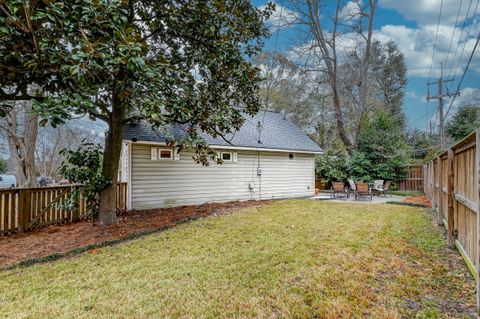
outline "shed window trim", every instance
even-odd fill
[[[167,148],[153,148],[152,146],[151,151],[151,160],[156,161],[174,160],[177,157],[173,149]],[[166,156],[168,153],[168,157]]]
[[[160,160],[173,160],[173,151],[172,149],[160,148],[159,147],[158,152],[157,159]],[[162,156],[166,154],[167,153],[169,154],[168,157],[166,157]]]
[[[231,152],[221,152],[220,154],[222,161],[227,162],[233,162],[233,153]],[[227,159],[224,158],[224,155],[228,155],[229,158]]]

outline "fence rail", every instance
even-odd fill
[[[424,184],[423,169],[423,165],[411,165],[407,167],[407,176],[405,179],[398,182],[398,190],[403,191],[413,191],[424,192],[423,182]]]
[[[64,209],[64,205],[71,194],[73,189],[77,188],[81,188],[81,185],[70,185],[66,186],[58,186],[0,190],[0,235],[33,229],[41,226],[58,223],[69,222],[74,222],[88,217],[91,213],[85,200],[80,196],[74,199],[78,205],[78,209],[72,211]],[[117,208],[120,210],[126,210],[127,194],[127,183],[117,183]]]
[[[431,201],[436,211],[438,224],[446,226],[449,245],[458,249],[462,255],[470,271],[477,281],[477,309],[480,309],[480,247],[479,243],[480,235],[480,185],[479,173],[480,165],[480,130],[477,130],[436,158],[423,166],[424,176],[424,192]]]

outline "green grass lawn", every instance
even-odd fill
[[[249,208],[221,216],[207,218],[123,244],[101,249],[96,252],[54,262],[0,272],[0,318],[20,318],[218,318],[402,318],[467,317],[475,300],[473,283],[456,253],[446,247],[442,235],[422,209],[402,206],[337,203],[305,201],[281,201],[259,208]]]
[[[392,195],[403,196],[407,196],[405,197],[412,196],[420,196],[424,194],[422,192],[408,191],[389,191],[388,193]]]

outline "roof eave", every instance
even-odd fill
[[[269,148],[259,147],[250,147],[238,146],[230,145],[232,146],[223,145],[209,144],[214,149],[221,149],[242,150],[253,151],[276,152],[292,153],[307,154],[311,154],[320,155],[324,153],[324,151],[320,150],[319,151],[307,150],[282,149]],[[133,141],[129,139],[124,139],[124,141],[128,143],[154,145],[166,146],[168,145],[164,142],[151,141],[147,141],[141,140]]]

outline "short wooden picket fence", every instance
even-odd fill
[[[86,200],[80,196],[74,200],[78,203],[78,209],[72,211],[64,209],[64,205],[74,189],[83,187],[80,185],[67,185],[65,186],[53,186],[30,188],[21,188],[0,190],[0,235],[30,230],[42,226],[53,224],[78,221],[86,218],[91,215]],[[127,183],[117,183],[117,209],[126,211]]]

